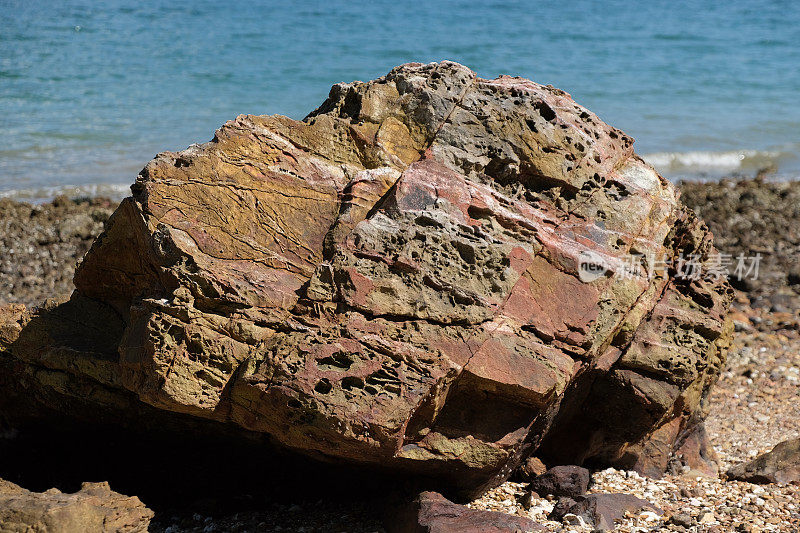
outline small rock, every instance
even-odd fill
[[[567,513],[562,519],[562,522],[567,525],[573,525],[582,528],[588,527],[587,526],[585,519],[581,516],[576,515],[571,513]]]
[[[517,471],[517,475],[523,482],[530,482],[537,477],[545,473],[547,469],[543,462],[539,459],[535,457],[528,457],[520,466]]]
[[[552,520],[559,521],[564,515],[568,513],[570,508],[574,506],[577,502],[573,499],[568,497],[563,497],[558,499],[551,512],[550,513],[548,518]]]
[[[664,512],[650,502],[628,494],[610,493],[612,494],[593,494],[586,496],[580,496],[575,499],[573,504],[569,506],[569,498],[562,498],[554,508],[548,518],[555,521],[561,521],[568,513],[584,517],[587,522],[597,529],[614,530],[615,522],[624,518],[627,513],[635,513],[649,509],[660,515]]]
[[[564,496],[574,498],[582,495],[586,493],[590,480],[590,474],[588,470],[579,466],[569,465],[553,467],[543,474],[535,478],[531,483],[531,489],[540,494],[548,494],[556,496]]]
[[[691,516],[685,513],[680,513],[671,517],[669,523],[687,528],[691,527],[693,523],[693,520]]]
[[[698,522],[704,525],[714,523],[716,520],[714,514],[711,512],[705,512],[700,518]]]
[[[692,487],[688,488],[686,487],[682,487],[680,492],[682,497],[691,498],[695,498],[699,497],[703,495],[703,491],[698,487]]]
[[[520,502],[522,506],[525,510],[530,510],[533,506],[535,499],[539,499],[538,493],[531,491],[527,491],[522,497]]]
[[[472,509],[452,502],[435,492],[423,492],[408,506],[386,520],[386,526],[388,533],[405,533],[411,531],[422,533],[456,533],[461,532],[484,533],[510,531],[528,532],[545,531],[544,527],[528,518],[499,512]]]

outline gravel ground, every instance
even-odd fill
[[[60,197],[49,204],[34,205],[0,198],[0,300],[0,304],[13,303],[22,303],[28,306],[39,305],[48,298],[63,299],[72,293],[72,279],[76,265],[88,250],[95,237],[103,230],[104,224],[116,207],[116,203],[103,198],[75,200]]]

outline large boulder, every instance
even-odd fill
[[[730,337],[725,315],[731,298],[727,282],[704,271],[697,276],[677,276],[678,257],[706,261],[715,253],[706,227],[679,203],[674,187],[634,154],[630,137],[608,125],[561,90],[510,76],[485,81],[459,63],[404,64],[378,80],[334,85],[326,102],[301,122],[280,116],[241,116],[219,128],[211,142],[159,155],[146,166],[75,274],[76,291],[68,302],[41,311],[9,310],[2,330],[5,391],[77,417],[105,411],[121,421],[137,402],[164,412],[216,421],[272,437],[280,446],[324,459],[424,474],[468,496],[500,482],[533,450],[550,464],[599,464],[629,467],[655,475],[663,472],[678,437],[702,422],[708,390],[718,376]]]

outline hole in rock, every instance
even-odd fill
[[[297,399],[291,398],[287,403],[288,407],[298,409],[302,408],[302,404]]]
[[[323,378],[315,384],[315,391],[316,391],[322,394],[327,394],[331,391],[332,387],[331,383],[327,379]]]
[[[533,104],[540,114],[545,120],[549,122],[553,121],[556,117],[556,113],[548,104],[543,101],[538,101]]]
[[[364,382],[361,378],[353,376],[349,376],[342,379],[341,382],[342,387],[347,390],[350,390],[354,388],[364,388]]]
[[[337,352],[330,356],[324,358],[317,361],[317,366],[319,370],[348,370],[354,362],[353,359],[346,354],[341,352]]]

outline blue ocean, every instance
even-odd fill
[[[60,1],[0,0],[0,196],[43,200],[58,193],[123,195],[139,170],[158,152],[209,140],[218,126],[239,114],[281,114],[300,119],[324,100],[332,83],[372,79],[405,62],[450,59],[467,65],[484,78],[513,73],[565,89],[578,101],[635,138],[637,151],[669,178],[713,178],[732,173],[750,174],[769,165],[777,169],[776,178],[800,177],[800,3],[795,1],[731,0],[727,2],[629,1],[506,2],[459,0],[435,2],[357,1],[225,2],[202,0],[180,3],[163,0]]]

